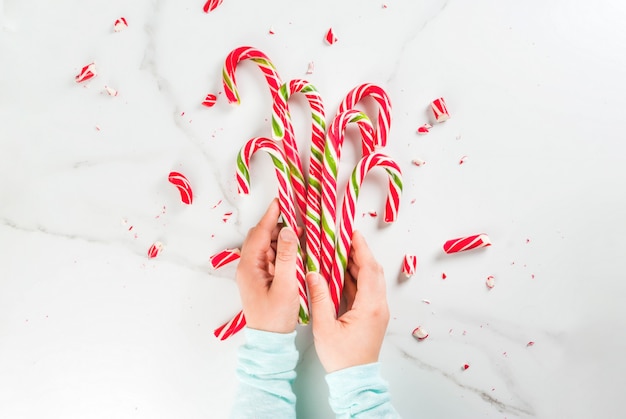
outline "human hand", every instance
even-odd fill
[[[318,273],[309,273],[306,278],[311,302],[312,324],[315,347],[321,363],[327,373],[354,366],[377,362],[389,319],[389,311],[386,298],[386,285],[382,267],[378,264],[367,245],[364,238],[359,232],[355,231],[352,238],[352,246],[343,291],[343,295],[346,312],[337,318],[327,282]]]
[[[295,232],[287,227],[281,228],[277,223],[280,213],[278,202],[275,198],[257,225],[250,230],[242,246],[240,261],[236,273],[236,279],[239,289],[246,323],[249,328],[279,333],[290,333],[295,329],[299,310],[299,301],[298,286],[296,278],[296,266],[298,243],[298,238]]]

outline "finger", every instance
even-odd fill
[[[345,298],[346,306],[347,311],[351,309],[353,305],[354,300],[357,290],[357,285],[354,279],[351,274],[347,273],[344,280],[343,297]]]
[[[275,197],[270,203],[265,213],[262,217],[258,224],[258,226],[267,231],[271,233],[277,225],[277,221],[280,215],[280,210],[278,201]]]
[[[364,300],[370,302],[382,299],[386,299],[386,288],[383,270],[374,257],[369,248],[363,236],[357,231],[355,231],[352,240],[352,246],[354,250],[354,263],[357,268],[357,276],[355,276],[357,289],[355,300],[355,304],[359,301]]]
[[[278,237],[278,235],[282,227],[282,225],[280,224],[276,224],[272,230],[271,235],[271,239],[272,241],[276,241]]]
[[[275,271],[272,287],[279,291],[283,289],[288,291],[297,290],[296,272],[296,268],[298,253],[298,239],[294,231],[287,227],[283,227],[280,232],[277,243],[276,256],[274,263]]]
[[[330,296],[330,292],[327,284],[319,274],[315,272],[311,272],[306,275],[306,280],[308,288],[308,292],[310,299],[310,308],[313,319],[313,327],[314,331],[323,331],[328,329],[336,319],[335,314],[335,308]]]

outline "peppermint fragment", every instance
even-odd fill
[[[147,254],[149,258],[156,258],[158,255],[163,249],[163,245],[162,243],[157,241],[153,244],[150,247]]]
[[[219,252],[210,257],[210,262],[213,268],[213,269],[217,269],[230,263],[240,258],[240,251],[237,247],[233,249],[226,249]]]
[[[204,13],[208,13],[212,11],[220,5],[222,4],[223,0],[208,0],[205,4],[203,8]]]
[[[75,76],[75,80],[78,84],[79,83],[89,80],[98,75],[96,70],[95,63],[92,62],[82,68],[79,74]]]
[[[430,129],[432,126],[431,124],[425,123],[417,129],[417,133],[421,135],[425,135],[429,133]]]
[[[114,23],[114,32],[120,32],[128,28],[128,24],[127,21],[125,17],[119,17],[121,18],[116,19]]]
[[[216,95],[212,94],[207,94],[203,102],[202,101],[202,105],[209,108],[214,106],[216,103],[217,98]]]
[[[314,70],[314,62],[312,61],[308,63],[308,65],[307,69],[306,74],[313,74]]]
[[[332,45],[338,41],[337,37],[336,37],[332,28],[329,28],[325,36],[325,40],[328,45]]]
[[[495,284],[495,280],[494,276],[490,276],[492,275],[488,276],[486,280],[486,284],[487,288],[491,289],[494,288]]]
[[[191,186],[187,178],[182,174],[178,172],[170,172],[168,178],[169,182],[176,186],[178,188],[181,198],[182,202],[188,205],[192,203],[193,199],[193,195],[192,191]]]
[[[424,330],[421,326],[419,326],[412,331],[412,335],[420,341],[424,340],[425,339],[429,336],[428,332]]]
[[[108,95],[114,97],[118,95],[118,91],[110,87],[105,85],[104,88],[104,89]]]

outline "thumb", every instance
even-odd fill
[[[330,293],[327,283],[323,280],[322,276],[315,272],[309,272],[306,277],[311,305],[310,309],[313,316],[313,328],[321,327],[324,328],[336,319],[334,305],[330,297]]]
[[[298,239],[295,233],[288,227],[283,227],[280,232],[277,241],[274,277],[273,282],[278,284],[280,287],[287,283],[295,283],[297,254],[298,244]]]

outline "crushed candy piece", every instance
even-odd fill
[[[269,29],[268,33],[271,35],[274,35],[275,33],[275,31],[273,27],[271,26]]]
[[[486,280],[486,284],[487,288],[491,289],[494,288],[495,284],[495,280],[494,276],[490,276],[492,275],[488,276]]]
[[[405,254],[402,267],[402,271],[405,275],[408,278],[415,274],[416,269],[418,264],[417,257],[416,255]]]
[[[462,368],[464,370],[465,370],[469,369],[470,365],[468,364],[464,364]]]
[[[446,104],[443,98],[441,97],[434,100],[431,104],[431,108],[436,122],[440,123],[445,121],[450,118]]]
[[[314,70],[314,62],[312,61],[308,63],[308,65],[307,69],[306,74],[313,74]]]
[[[376,215],[378,215],[376,211],[370,210],[369,212],[368,210],[368,215],[373,218],[378,216]]]
[[[464,160],[468,157],[465,155],[461,157],[459,161],[459,165],[461,165],[466,161]]]
[[[529,347],[534,345],[536,343],[533,341],[529,341],[526,346]]]
[[[99,125],[95,125],[96,132],[97,131],[101,131],[101,127]]]
[[[337,37],[336,37],[332,28],[329,28],[325,36],[325,40],[328,45],[332,45],[338,41]]]
[[[476,235],[449,240],[443,245],[443,249],[447,254],[460,252],[477,248],[486,247],[491,245],[491,242],[489,238],[485,233]]]
[[[231,217],[233,213],[231,212],[226,212],[225,214],[224,212],[222,219],[225,224]]]
[[[152,244],[148,250],[148,257],[151,258],[156,258],[158,255],[163,249],[163,245],[162,243],[157,241],[153,244]]]
[[[240,258],[240,249],[235,248],[233,249],[226,249],[219,252],[210,257],[210,262],[213,268],[213,269],[217,269],[230,263]]]
[[[421,341],[425,339],[429,336],[428,332],[426,331],[421,327],[422,326],[416,328],[412,331],[412,335],[416,338]]]
[[[107,94],[110,96],[114,97],[118,95],[118,91],[110,87],[105,85],[104,88]]]
[[[220,5],[222,4],[223,0],[208,0],[205,4],[203,8],[204,13],[208,13],[212,11]]]
[[[78,84],[79,83],[89,80],[98,75],[96,70],[95,63],[92,62],[82,68],[79,74],[75,76],[75,80]]]
[[[182,202],[189,205],[193,202],[193,195],[190,183],[186,177],[180,173],[176,172],[170,172],[168,178],[169,182],[177,187],[181,196]]]
[[[441,276],[444,281],[447,277],[446,273],[445,272],[441,274],[443,275]]]
[[[431,301],[426,299],[422,299],[422,302],[426,304],[431,304]]]
[[[426,162],[420,159],[416,159],[418,158],[414,159],[411,162],[413,165],[418,167],[422,166],[427,163]]]
[[[209,108],[215,105],[216,103],[217,98],[216,95],[212,94],[207,94],[203,102],[202,101],[202,105]]]
[[[119,17],[121,18],[116,19],[114,23],[114,32],[120,32],[128,28],[128,24],[127,21],[125,17]]]
[[[223,201],[221,198],[216,204],[211,207],[211,209],[214,209],[218,207]]]
[[[429,133],[430,128],[432,128],[432,125],[427,123],[425,123],[417,129],[417,133],[421,135],[425,135],[425,134]]]

